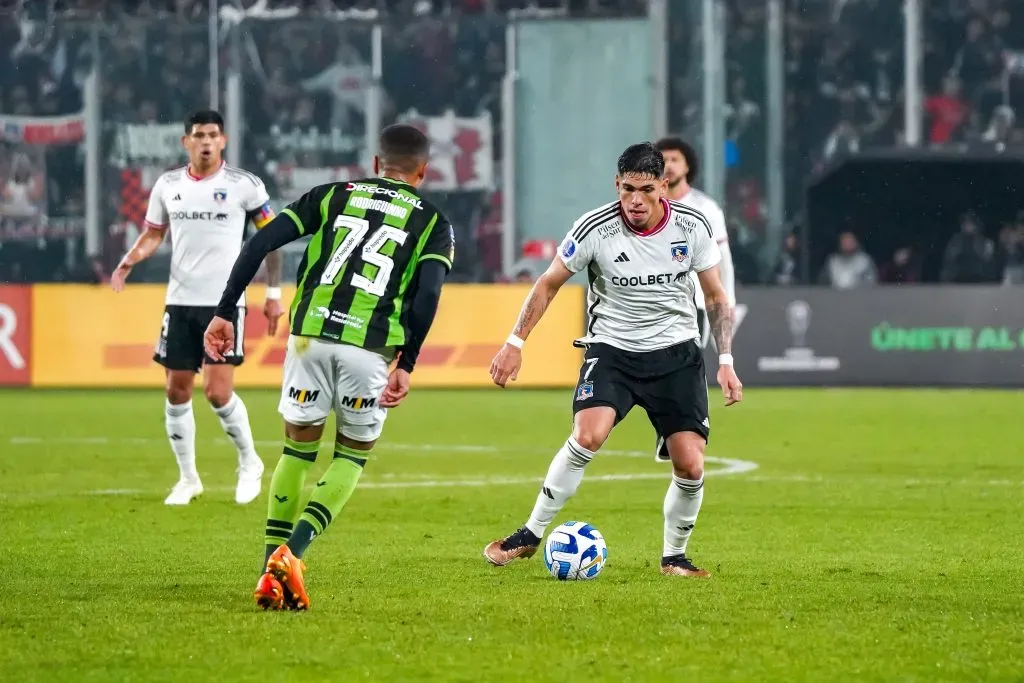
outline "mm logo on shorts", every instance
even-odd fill
[[[357,410],[373,408],[376,404],[376,398],[372,397],[368,398],[354,397],[344,396],[341,401],[343,406]]]
[[[293,387],[289,387],[288,392],[288,398],[302,404],[309,403],[316,401],[319,396],[319,390],[314,390],[298,389]]]

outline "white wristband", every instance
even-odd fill
[[[505,343],[520,349],[522,349],[525,341],[514,334],[510,334]]]
[[[724,353],[719,355],[719,365],[733,365],[734,363],[733,355],[728,353]]]
[[[266,289],[266,299],[271,300],[278,300],[281,298],[282,292],[280,287],[269,287],[269,285]]]

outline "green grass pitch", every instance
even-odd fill
[[[705,581],[663,577],[657,571],[668,466],[652,462],[653,435],[642,411],[635,410],[591,465],[578,495],[555,521],[588,520],[605,533],[609,562],[596,582],[560,583],[546,575],[541,557],[495,569],[481,558],[482,546],[525,521],[551,456],[568,434],[570,391],[413,391],[406,405],[392,412],[382,440],[348,508],[307,554],[311,612],[263,613],[250,599],[262,555],[266,486],[280,450],[276,392],[242,391],[267,469],[263,496],[248,507],[233,504],[235,455],[197,393],[198,465],[208,492],[186,509],[161,505],[177,474],[164,434],[161,392],[0,392],[0,568],[0,655],[4,681],[670,681],[1024,681],[1024,433],[1020,393],[911,391],[751,390],[740,407],[713,409],[710,456],[757,464],[748,472],[722,461],[710,463],[704,504],[689,551],[714,577]],[[325,443],[315,473],[322,471],[330,451]]]

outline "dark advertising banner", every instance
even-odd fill
[[[823,288],[750,288],[739,291],[734,346],[737,373],[746,386],[879,386],[1024,387],[1024,288],[965,286],[918,286],[839,291]],[[709,384],[716,384],[717,356],[713,348],[707,353]]]

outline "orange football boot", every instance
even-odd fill
[[[258,606],[264,610],[272,609],[277,610],[283,609],[284,605],[284,589],[280,582],[271,574],[267,572],[260,577],[254,592],[254,597]]]
[[[266,571],[279,581],[285,592],[285,599],[290,609],[299,610],[305,610],[309,608],[310,602],[304,586],[303,572],[306,568],[304,563],[292,553],[288,546],[283,544],[274,551],[269,558],[266,565]]]

